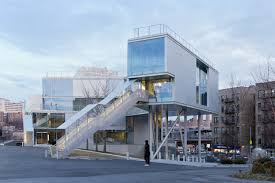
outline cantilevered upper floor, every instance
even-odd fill
[[[218,71],[213,66],[213,64],[197,50],[166,25],[159,24],[146,27],[136,28],[134,32],[134,37],[128,40],[128,55],[127,70],[128,78],[140,80],[144,87],[148,91],[150,95],[155,97],[155,103],[175,103],[181,105],[202,109],[211,113],[218,113]]]

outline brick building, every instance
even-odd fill
[[[219,90],[219,103],[220,109],[219,116],[215,116],[213,119],[212,129],[213,135],[213,144],[217,145],[221,145],[232,148],[241,150],[242,154],[247,154],[249,151],[250,138],[254,144],[255,114],[254,108],[255,104],[255,89],[254,85],[249,87],[240,87],[230,88]]]
[[[275,125],[275,81],[271,81],[273,82],[257,83],[256,84],[256,103],[255,107],[256,115],[256,146],[275,151],[275,129],[274,131]]]

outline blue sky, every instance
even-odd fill
[[[45,76],[47,72],[64,71],[74,71],[81,66],[105,66],[126,73],[127,39],[134,34],[132,28],[154,24],[167,24],[211,60],[220,73],[220,88],[226,87],[232,73],[246,84],[252,83],[251,72],[268,59],[275,65],[275,1],[270,0],[260,1],[247,0],[217,1],[208,1],[204,0],[190,1],[185,0],[153,1],[144,0],[134,1],[111,0],[107,1],[77,0],[46,0],[42,1],[32,0],[6,0],[0,2],[0,96],[18,100],[27,99],[28,96],[41,93],[41,77]]]

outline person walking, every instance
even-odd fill
[[[149,166],[150,164],[150,147],[148,143],[148,140],[145,140],[144,153],[145,166]]]

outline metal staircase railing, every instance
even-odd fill
[[[128,108],[134,105],[139,101],[148,101],[148,95],[145,91],[138,88],[133,87],[133,85],[131,85],[125,89],[119,97],[110,97],[108,102],[103,102],[105,105],[101,103],[93,105],[88,106],[83,109],[79,113],[72,122],[65,130],[65,135],[58,140],[55,146],[51,146],[50,152],[54,152],[55,156],[58,158],[66,157],[75,149],[80,146],[83,142],[97,131],[105,128],[110,125],[114,124],[114,119],[120,117],[124,115],[125,117]]]

